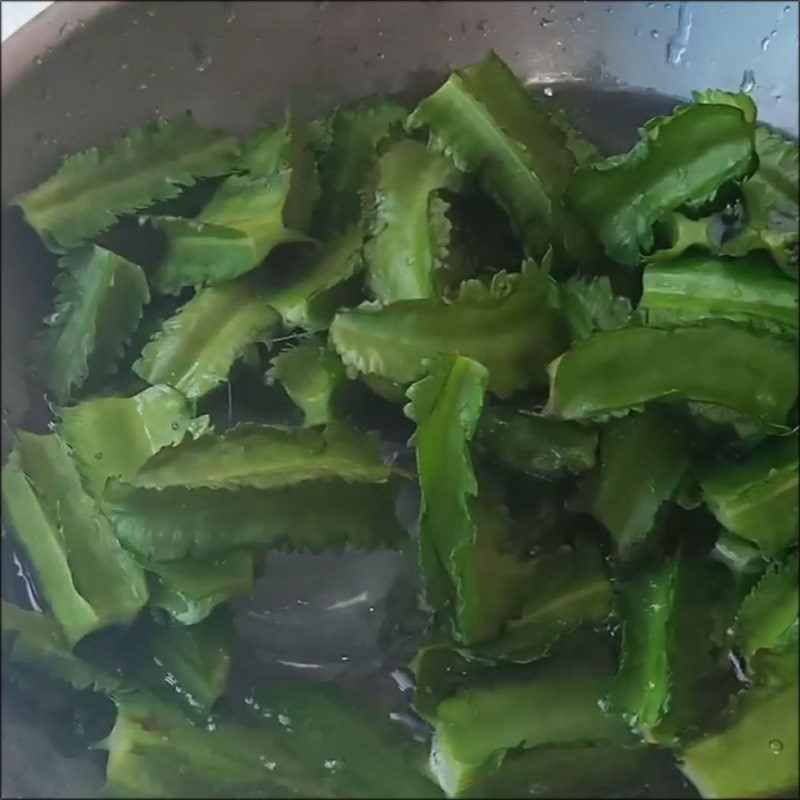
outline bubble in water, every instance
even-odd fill
[[[745,69],[743,72],[742,79],[739,88],[740,92],[749,93],[755,88],[755,75],[753,69]]]
[[[549,97],[553,97],[554,95],[554,90],[550,86],[543,88],[543,92],[545,96]]]
[[[200,73],[205,72],[212,63],[212,56],[204,49],[202,45],[196,43],[191,46],[192,55],[195,63],[195,70]]]
[[[784,746],[782,741],[778,739],[773,739],[769,741],[769,745],[770,749],[774,754],[778,754],[782,751]]]

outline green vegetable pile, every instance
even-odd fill
[[[291,116],[240,141],[182,115],[65,160],[54,176],[15,201],[58,262],[54,305],[31,359],[52,411],[48,428],[22,420],[2,475],[5,516],[17,557],[31,573],[42,611],[3,600],[3,677],[55,714],[81,720],[83,742],[108,751],[106,795],[127,797],[254,796],[373,797],[642,796],[664,790],[706,797],[769,797],[798,791],[798,145],[758,122],[749,96],[712,90],[644,125],[631,151],[606,158],[567,122],[534,99],[495,55],[453,75],[411,112],[383,96],[304,124]],[[346,548],[416,548],[428,623],[411,669],[414,713],[429,727],[426,743],[331,685],[308,682],[265,685],[237,704],[229,690],[237,597],[247,596],[269,549],[315,552]],[[395,513],[398,495],[419,488],[418,528],[407,534]],[[79,710],[107,697],[107,728],[90,725]]]

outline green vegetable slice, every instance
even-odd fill
[[[742,186],[742,197],[744,212],[744,225],[728,240],[723,243],[720,249],[722,253],[739,256],[755,250],[766,250],[778,265],[790,276],[797,278],[798,241],[798,143],[786,139],[762,125],[757,125],[755,136],[756,151],[759,158],[759,168]]]
[[[408,390],[409,403],[405,412],[418,424],[414,439],[422,498],[420,514],[420,560],[426,583],[426,599],[433,610],[449,612],[462,643],[469,645],[492,637],[520,603],[524,586],[530,576],[530,568],[504,549],[506,533],[504,517],[495,509],[477,500],[478,488],[468,449],[479,419],[487,380],[487,370],[473,360],[459,356],[444,356],[432,363],[428,375]]]
[[[251,175],[233,175],[225,179],[209,202],[195,219],[173,217],[149,217],[145,219],[166,234],[166,253],[155,278],[157,289],[165,293],[178,293],[183,286],[201,286],[233,279],[258,266],[277,244],[307,239],[302,232],[287,228],[284,221],[284,210],[292,183],[292,171],[287,169],[267,177],[255,177]]]
[[[36,188],[14,200],[22,208],[28,221],[37,231],[50,249],[62,252],[79,245],[112,225],[120,215],[142,209],[155,201],[176,197],[184,187],[193,185],[197,178],[222,175],[231,170],[239,148],[235,138],[218,130],[201,128],[187,112],[168,122],[156,122],[144,128],[134,129],[102,150],[94,148],[67,158],[55,175]]]
[[[146,463],[130,483],[140,488],[163,489],[168,487],[230,489],[248,486],[263,489],[294,485],[303,481],[335,478],[349,481],[374,483],[387,481],[392,469],[381,459],[376,438],[359,432],[342,423],[335,423],[322,430],[284,428],[242,423],[220,435],[208,434],[159,452]]]
[[[722,730],[712,733],[689,746],[682,754],[682,769],[703,797],[725,797],[764,798],[791,795],[798,783],[798,733],[800,729],[797,666],[797,649],[783,656],[785,676],[770,685],[759,685],[739,695],[737,701],[724,717]]]
[[[161,561],[175,561],[181,559],[202,559],[236,550],[261,550],[277,547],[315,551],[351,544],[354,548],[368,549],[384,546],[397,547],[406,537],[395,516],[395,504],[398,487],[397,478],[382,484],[355,484],[339,480],[307,482],[274,490],[262,490],[245,487],[235,491],[171,488],[159,490],[133,489],[118,484],[109,486],[105,507],[117,535],[126,547],[146,558]]]
[[[283,352],[274,358],[269,376],[279,381],[284,387],[294,403],[302,409],[304,416],[304,426],[309,427],[328,424],[335,418],[334,405],[347,380],[345,369],[338,357],[328,349],[323,340],[315,338]]]
[[[149,603],[152,607],[164,609],[172,618],[185,625],[193,625],[208,617],[215,607],[226,601],[234,594],[248,594],[253,587],[253,554],[241,551],[234,551],[218,557],[201,561],[188,559],[170,562],[140,559],[139,564],[148,571]]]
[[[196,624],[187,626],[172,620],[157,620],[153,614],[145,616],[136,627],[136,652],[123,658],[128,662],[121,668],[131,684],[183,707],[185,713],[199,722],[205,722],[215,703],[227,690],[231,661],[231,649],[235,631],[231,609],[222,607]]]
[[[390,723],[354,705],[350,697],[331,686],[277,684],[270,692],[251,697],[252,718],[224,717],[207,727],[192,725],[177,709],[141,692],[117,696],[118,714],[116,724],[107,739],[98,745],[109,750],[105,795],[112,797],[261,797],[265,796],[288,797],[298,794],[311,797],[373,797],[379,794],[400,798],[427,798],[436,796],[436,788],[422,775],[414,747]]]
[[[424,375],[423,361],[440,353],[456,353],[479,362],[489,370],[489,389],[502,396],[530,386],[541,379],[543,365],[566,347],[565,323],[559,311],[553,307],[553,283],[547,274],[528,261],[521,274],[496,273],[489,288],[476,280],[464,281],[455,300],[436,299],[400,301],[386,306],[364,304],[357,309],[337,314],[330,328],[331,342],[346,365],[362,373],[380,376],[401,384],[409,384]]]
[[[364,209],[364,197],[371,182],[379,146],[389,138],[393,129],[401,126],[408,112],[394,100],[380,96],[361,102],[351,109],[337,110],[330,121],[330,142],[321,155],[319,170],[321,197],[314,214],[312,229],[316,235],[325,238],[341,233],[360,222]]]
[[[630,748],[611,743],[583,745],[579,744],[560,747],[543,746],[530,749],[509,751],[503,757],[499,765],[490,764],[477,767],[455,763],[449,764],[439,763],[440,774],[448,775],[443,783],[455,791],[449,796],[458,797],[502,800],[511,797],[556,798],[572,798],[583,795],[594,797],[644,797],[650,786],[657,784],[661,789],[670,778],[671,765],[662,752],[654,748]]]
[[[678,559],[673,557],[660,568],[650,573],[644,572],[627,582],[618,594],[619,613],[623,621],[623,648],[620,667],[611,695],[613,708],[627,714],[631,724],[647,732],[659,724],[669,703],[670,681],[669,628],[675,601],[675,587]]]
[[[420,103],[407,122],[408,128],[430,126],[432,147],[450,156],[458,168],[466,172],[477,172],[482,187],[507,212],[516,231],[534,257],[541,257],[557,234],[558,224],[564,224],[561,197],[574,168],[575,160],[562,130],[524,88],[502,60],[492,53],[485,60],[466,69],[454,71],[442,87]],[[566,247],[577,250],[584,242],[567,237]]]
[[[587,543],[580,542],[575,548],[542,555],[533,560],[526,596],[518,615],[507,622],[498,638],[474,648],[473,653],[482,658],[510,660],[520,664],[545,656],[557,640],[584,624],[599,625],[609,617],[612,611],[612,592],[611,585],[604,571],[600,551]]]
[[[584,507],[602,523],[611,534],[618,554],[624,559],[638,553],[656,528],[657,515],[664,503],[672,498],[689,466],[689,429],[683,421],[659,409],[652,408],[614,421],[601,431],[597,469],[585,481],[581,491]]]
[[[150,384],[166,384],[176,389],[190,399],[197,399],[226,379],[234,362],[250,344],[267,339],[280,322],[278,315],[270,306],[261,287],[248,275],[236,280],[201,290],[178,310],[176,314],[165,321],[161,329],[145,347],[140,358],[133,364],[133,371]]]
[[[85,401],[74,406],[55,409],[60,421],[58,428],[60,435],[71,450],[88,492],[98,498],[110,477],[128,482],[151,456],[163,448],[177,445],[188,433],[194,438],[208,430],[208,420],[206,416],[194,418],[192,406],[179,392],[167,386],[157,384],[131,397],[107,397]]]
[[[760,650],[780,650],[785,648],[792,639],[797,640],[799,595],[800,589],[798,582],[798,557],[796,552],[784,564],[771,567],[755,586],[742,603],[737,616],[737,626],[743,654],[749,659]]]
[[[648,740],[673,745],[692,732],[699,721],[707,724],[709,718],[728,698],[717,688],[724,685],[715,668],[714,633],[730,609],[730,577],[725,567],[713,561],[691,557],[672,556],[659,566],[643,570],[621,584],[618,599],[619,614],[623,623],[623,641],[620,668],[610,695],[612,708],[623,712],[633,726],[641,731]]]
[[[489,407],[484,410],[478,429],[477,440],[482,449],[503,465],[536,477],[551,477],[579,473],[594,466],[598,440],[596,429],[575,422],[553,419],[525,411],[502,407]]]
[[[375,297],[383,303],[436,296],[446,267],[451,225],[446,217],[447,203],[437,194],[441,189],[456,189],[458,172],[449,159],[412,140],[402,140],[393,144],[378,160],[374,218],[365,251],[370,286]]]
[[[744,177],[755,168],[754,147],[754,124],[734,105],[701,103],[696,105],[679,107],[671,117],[652,119],[643,126],[640,140],[627,155],[617,156],[579,168],[567,191],[567,200],[581,219],[598,237],[611,257],[625,265],[636,265],[642,254],[653,250],[653,225],[668,212],[706,198],[725,182]]]
[[[615,743],[634,747],[636,741],[621,716],[605,713],[600,706],[609,680],[565,664],[559,674],[542,675],[538,680],[516,681],[467,687],[459,694],[441,701],[436,710],[432,766],[445,791],[452,796],[454,789],[439,766],[444,763],[461,769],[496,764],[507,749],[598,743]]]
[[[287,327],[302,327],[313,330],[323,330],[328,328],[339,307],[356,304],[363,296],[359,284],[354,292],[353,281],[360,281],[359,273],[363,268],[362,247],[363,235],[359,227],[353,227],[334,237],[319,249],[309,265],[298,275],[294,275],[282,285],[273,287],[270,294],[270,304],[279,313]]]
[[[788,412],[797,395],[797,348],[795,344],[723,323],[666,330],[638,327],[596,333],[549,364],[550,392],[546,413],[569,419],[595,419],[626,412],[649,401],[660,399],[682,399],[705,403],[777,426],[784,426]]]
[[[144,306],[150,299],[146,278],[140,267],[99,246],[89,245],[62,257],[59,261],[60,271],[55,279],[56,296],[54,313],[45,320],[47,328],[35,345],[35,357],[38,375],[59,403],[66,401],[74,388],[82,385],[88,376],[112,372],[123,353],[124,347],[140,320]]]
[[[2,623],[3,659],[9,663],[18,665],[55,680],[66,682],[77,690],[94,689],[100,691],[112,691],[118,688],[120,679],[83,660],[74,654],[57,620],[51,614],[23,609],[3,600],[1,617]]]
[[[798,141],[787,139],[764,125],[758,124],[755,131],[755,140],[756,150],[759,160],[759,167],[745,184],[745,195],[751,190],[756,190],[764,207],[785,217],[797,220],[799,198],[798,159]]]
[[[40,436],[19,431],[17,446],[3,470],[3,492],[8,518],[35,571],[38,585],[53,615],[63,628],[67,641],[72,645],[90,632],[109,625],[130,623],[147,600],[147,592],[143,573],[117,541],[109,524],[83,489],[79,475],[62,441],[56,435]]]
[[[667,263],[649,264],[644,270],[641,306],[645,307],[648,321],[651,325],[664,327],[690,324],[716,319],[726,319],[777,334],[797,336],[798,298],[797,284],[783,276],[769,264],[752,257],[737,259],[720,258],[706,255],[689,255]]]
[[[277,128],[271,126],[255,132],[243,143],[241,155],[237,162],[237,169],[256,178],[273,177],[282,172],[288,172],[292,178],[283,210],[283,220],[289,230],[308,231],[313,210],[319,198],[320,191],[316,160],[316,151],[320,144],[320,130],[318,120],[305,124],[298,123],[291,111],[287,111],[285,124]]]
[[[577,341],[587,338],[596,331],[617,329],[639,322],[639,315],[633,312],[630,302],[626,297],[614,294],[608,277],[602,277],[591,280],[580,278],[572,278],[559,285],[560,303],[568,321],[573,341]]]
[[[766,251],[784,272],[796,278],[798,250],[798,144],[786,139],[761,124],[755,127],[755,145],[760,167],[744,183],[741,191],[744,219],[730,237],[721,242],[719,235],[722,231],[715,217],[693,220],[677,213],[667,215],[660,223],[670,242],[670,247],[654,252],[649,260],[668,260],[680,255],[690,247],[697,246],[719,255],[745,256],[755,251]]]
[[[773,554],[798,539],[798,438],[797,433],[765,442],[740,463],[724,463],[708,468],[701,479],[704,495],[709,508],[726,529],[743,538],[753,542],[767,554]]]

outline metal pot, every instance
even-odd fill
[[[619,149],[629,146],[638,124],[698,87],[751,90],[763,120],[796,135],[798,106],[798,4],[783,2],[555,2],[267,2],[58,2],[7,40],[2,49],[3,136],[2,141],[2,299],[3,409],[14,423],[37,398],[26,392],[22,355],[48,304],[53,262],[7,202],[51,173],[63,155],[104,142],[134,126],[190,108],[199,121],[241,133],[266,120],[277,120],[288,103],[304,118],[379,91],[398,93],[412,102],[442,79],[450,67],[477,61],[492,47],[550,103],[566,107],[577,123],[602,146]],[[103,781],[92,761],[60,758],[19,707],[6,711],[4,703],[2,796],[90,796]]]

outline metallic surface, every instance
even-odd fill
[[[564,105],[599,144],[619,148],[629,145],[637,124],[672,105],[664,97],[687,96],[693,88],[751,89],[763,120],[796,134],[798,81],[798,4],[794,2],[555,2],[261,2],[58,2],[15,34],[2,47],[2,213],[3,407],[14,420],[28,404],[22,378],[23,351],[45,309],[54,261],[21,224],[17,209],[7,209],[8,200],[50,174],[64,154],[101,143],[135,125],[190,108],[200,122],[243,132],[265,120],[278,120],[289,102],[303,118],[378,91],[399,93],[412,102],[444,76],[451,66],[466,65],[494,48],[518,74],[545,91],[545,101]],[[44,737],[12,710],[4,713],[2,796],[83,796],[96,790],[98,777],[89,764],[66,761],[52,753]],[[359,588],[339,587],[357,596]]]

